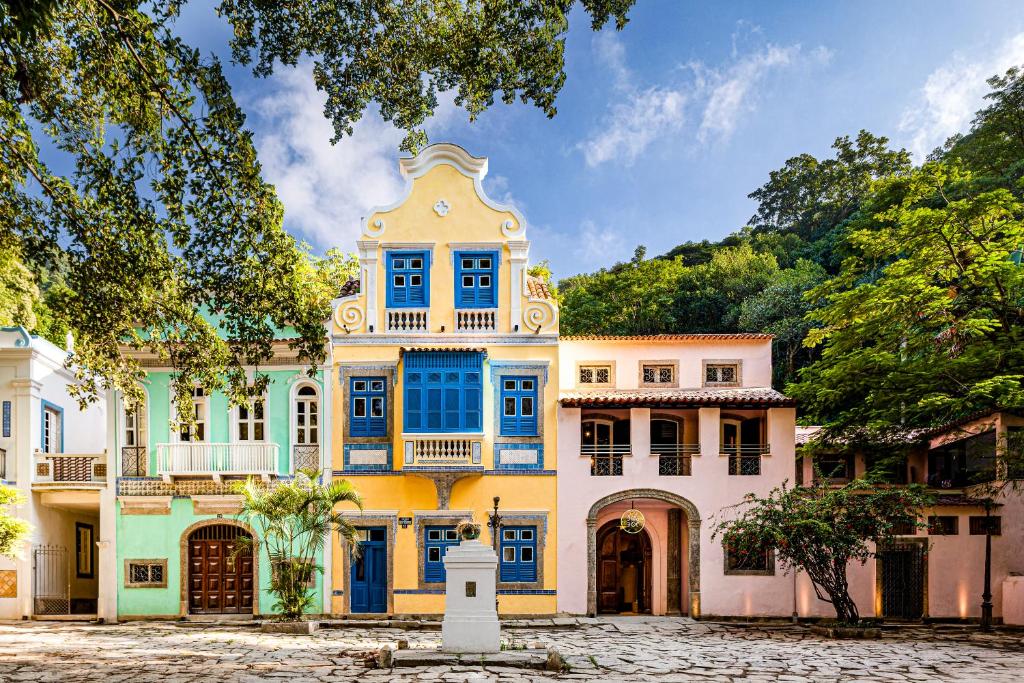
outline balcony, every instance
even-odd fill
[[[296,473],[300,471],[308,471],[313,470],[319,472],[321,468],[320,457],[320,447],[317,445],[294,445],[292,448],[292,474]]]
[[[266,481],[278,473],[278,445],[274,443],[166,443],[157,445],[157,475],[169,483],[175,477],[211,477],[218,482],[222,476],[258,476]]]
[[[429,332],[429,309],[396,309],[390,308],[385,310],[385,330],[389,333],[422,333]]]
[[[416,467],[446,467],[450,466],[463,467],[482,466],[482,436],[454,436],[426,437],[414,436],[405,439],[405,465]]]
[[[496,331],[497,309],[455,309],[455,326],[456,332],[465,333],[477,333],[492,332]]]
[[[761,474],[761,458],[770,454],[769,444],[743,444],[741,445],[722,445],[721,450],[721,455],[728,458],[728,475],[753,476]]]
[[[659,457],[659,476],[691,476],[692,456],[700,454],[700,444],[656,444],[652,443],[650,449],[651,455]]]
[[[49,453],[36,450],[34,454],[34,469],[33,488],[56,489],[93,489],[105,487],[107,479],[107,460],[106,453],[92,454],[60,453]]]
[[[605,445],[583,444],[581,448],[581,457],[589,457],[591,461],[591,476],[621,476],[623,472],[623,457],[631,456],[631,446],[627,444]]]
[[[121,476],[126,477],[143,477],[147,476],[148,464],[148,449],[144,446],[124,446],[121,450]]]

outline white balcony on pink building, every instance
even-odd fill
[[[156,444],[157,474],[167,482],[177,477],[211,477],[217,481],[226,476],[234,477],[255,476],[267,480],[278,474],[278,456],[279,448],[276,443],[211,443],[185,442]]]

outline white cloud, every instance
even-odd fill
[[[270,86],[254,100],[250,108],[257,123],[255,140],[266,179],[275,185],[285,208],[285,225],[292,232],[299,231],[319,247],[339,246],[348,249],[358,237],[360,220],[373,206],[391,203],[401,195],[404,183],[398,172],[399,145],[405,134],[369,110],[355,126],[353,133],[332,146],[333,128],[322,112],[326,96],[315,89],[310,64],[279,71],[266,82]],[[441,96],[437,114],[428,130],[442,129],[452,117],[455,109],[451,97]]]
[[[743,36],[760,36],[761,28],[741,22],[732,38],[732,63],[722,68],[711,68],[700,62],[689,63],[682,71],[691,75],[692,79],[678,85],[637,86],[638,76],[627,67],[625,48],[617,34],[611,31],[600,32],[594,37],[592,45],[596,60],[610,71],[614,80],[614,100],[598,127],[576,146],[591,168],[613,159],[630,165],[656,141],[686,127],[688,110],[700,110],[700,123],[693,134],[699,143],[728,139],[736,129],[742,116],[755,110],[757,89],[771,71],[799,64],[827,64],[833,54],[823,45],[803,54],[800,45],[778,46],[770,44],[746,55],[740,55],[738,44]]]
[[[984,95],[990,90],[985,82],[988,77],[1003,73],[1010,67],[1024,62],[1024,33],[1020,33],[985,54],[969,59],[962,54],[956,54],[946,63],[935,69],[916,93],[915,101],[904,109],[899,126],[904,143],[919,161],[953,134],[966,131],[975,111],[982,107]]]

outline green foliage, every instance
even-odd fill
[[[323,323],[350,263],[336,255],[318,259],[283,230],[283,210],[272,186],[264,182],[252,138],[217,59],[187,46],[176,33],[180,0],[141,3],[82,0],[31,2],[4,0],[0,10],[0,249],[21,254],[43,292],[35,325],[51,339],[71,329],[76,337],[77,396],[85,403],[105,387],[124,391],[129,404],[140,400],[142,369],[128,352],[150,350],[176,371],[175,390],[182,400],[196,383],[225,392],[234,404],[263,392],[275,332],[287,326],[295,331],[292,345],[310,372],[324,360]],[[438,91],[457,90],[456,101],[474,117],[493,103],[494,95],[536,103],[550,116],[564,79],[563,52],[571,0],[539,5],[508,1],[452,3],[442,0],[271,3],[223,0],[216,9],[233,27],[233,54],[262,77],[307,56],[316,60],[316,85],[328,95],[326,111],[338,137],[348,133],[367,107],[375,104],[384,117],[409,131],[404,147],[411,149],[426,141],[420,127],[436,109]],[[611,20],[621,29],[633,0],[581,0],[596,30]],[[15,269],[0,286],[3,307],[28,322],[25,274]],[[41,148],[73,169],[67,176],[54,173],[41,158]],[[216,326],[204,312],[216,313]]]
[[[0,484],[0,555],[12,559],[19,557],[31,528],[27,521],[14,517],[11,513],[10,508],[15,506],[22,505],[27,502],[23,493],[17,489]]]
[[[237,486],[244,499],[238,518],[257,532],[258,538],[243,538],[238,544],[235,552],[264,552],[272,570],[270,590],[278,598],[275,607],[285,619],[299,619],[309,608],[313,601],[313,590],[307,586],[314,574],[323,572],[323,568],[315,563],[316,556],[323,553],[327,541],[335,532],[358,553],[357,530],[335,508],[342,503],[352,503],[362,509],[361,497],[347,481],[334,481],[325,485],[313,480],[317,472],[299,473],[293,480],[280,482],[271,489],[253,478]]]
[[[37,323],[35,311],[40,299],[40,293],[31,271],[25,267],[13,249],[0,249],[0,326],[11,326],[20,325],[31,331],[35,329]]]
[[[1024,68],[1012,67],[1004,75],[991,77],[986,81],[992,89],[985,97],[991,104],[977,112],[967,135],[957,135],[950,139],[943,148],[932,154],[935,159],[958,160],[978,173],[999,177],[1011,182],[1023,174],[1022,162],[1024,158]]]
[[[810,314],[822,324],[810,331],[805,344],[823,347],[821,360],[802,371],[800,381],[787,389],[815,419],[827,420],[832,434],[915,429],[945,423],[980,411],[1024,406],[1022,326],[1024,311],[1024,271],[1010,257],[1024,242],[1021,203],[1006,189],[978,190],[971,173],[943,163],[930,163],[910,175],[882,180],[879,192],[887,192],[892,184],[902,198],[896,205],[876,215],[869,226],[854,231],[847,237],[853,255],[844,262],[841,274],[810,292],[818,307]]]
[[[830,485],[825,478],[818,476],[818,483],[809,488],[791,488],[784,484],[763,497],[749,493],[743,502],[731,509],[735,515],[716,524],[713,538],[721,537],[724,545],[741,556],[773,548],[783,569],[804,571],[812,581],[818,598],[833,605],[839,623],[856,624],[860,618],[856,604],[849,594],[847,571],[852,562],[864,563],[876,554],[876,549],[891,542],[899,526],[917,525],[921,509],[933,501],[919,485],[894,488],[876,488],[871,481],[857,480],[840,487]]]
[[[708,262],[684,270],[680,277],[672,311],[676,324],[689,332],[726,332],[736,330],[743,300],[763,290],[777,276],[779,269],[775,258],[772,254],[755,252],[749,244],[745,243],[737,247],[727,247],[716,252]]]

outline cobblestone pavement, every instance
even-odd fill
[[[0,681],[89,681],[145,683],[180,683],[204,681],[251,681],[281,678],[291,682],[424,680],[447,681],[525,681],[586,679],[617,681],[1014,681],[1024,678],[1024,634],[1005,631],[983,636],[972,628],[908,628],[887,630],[881,641],[832,641],[813,636],[804,627],[714,624],[683,619],[632,617],[588,620],[573,630],[540,629],[506,630],[504,636],[530,643],[537,641],[557,646],[573,669],[558,675],[494,667],[428,667],[387,670],[366,669],[364,656],[379,646],[405,637],[413,648],[436,648],[440,635],[437,631],[403,631],[395,629],[326,629],[312,636],[263,634],[251,628],[143,623],[108,626],[46,622],[0,622]]]

